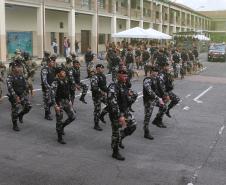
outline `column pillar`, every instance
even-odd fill
[[[37,8],[37,55],[39,58],[43,58],[43,54],[45,47],[44,42],[45,38],[44,40],[45,34],[45,9],[43,4],[41,4],[41,6]]]
[[[7,53],[6,44],[6,27],[5,23],[6,25],[5,16],[5,0],[1,0],[0,3],[0,10],[1,14],[0,19],[0,60],[4,62],[6,62],[6,54],[7,56],[6,51]]]
[[[73,9],[72,8],[70,12],[68,12],[68,36],[71,42],[71,52],[74,52],[75,50],[75,10]]]
[[[161,3],[160,5],[160,9],[159,13],[161,14],[160,17],[160,23],[159,28],[160,26],[159,31],[162,32],[163,32],[163,28],[162,30],[163,24],[163,7]]]
[[[143,18],[143,8],[144,4],[143,6],[143,0],[140,0],[140,9],[141,15],[140,19],[141,19],[139,22],[139,27],[143,28],[143,21],[144,23]]]
[[[92,38],[91,41],[91,47],[93,52],[96,53],[98,52],[98,15],[96,14],[92,16],[92,30],[91,35],[92,33],[91,38]]]
[[[117,31],[117,25],[116,10],[116,3],[117,2],[113,1],[113,17],[111,19],[111,34],[115,34]],[[113,38],[113,41],[116,42],[116,38]]]

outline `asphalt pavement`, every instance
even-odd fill
[[[226,86],[226,63],[211,63],[207,62],[205,53],[201,57],[205,69],[199,74],[185,77],[185,79],[175,81],[175,93],[181,97],[181,102],[172,111],[172,118],[164,117],[164,122],[168,127],[164,129],[156,127],[150,123],[150,130],[155,139],[151,141],[143,138],[143,126],[144,112],[142,94],[142,85],[143,77],[134,80],[132,88],[139,93],[139,98],[133,106],[137,123],[137,129],[133,135],[124,140],[125,149],[119,151],[127,158],[123,162],[111,159],[111,128],[109,119],[107,118],[107,125],[100,124],[104,131],[100,132],[93,130],[93,104],[90,92],[86,97],[88,104],[82,104],[79,100],[79,91],[77,95],[75,108],[77,119],[65,129],[67,144],[62,146],[56,142],[55,121],[48,121],[43,119],[44,113],[40,88],[40,79],[38,71],[35,78],[36,95],[31,100],[33,107],[30,113],[24,117],[24,123],[19,125],[21,131],[16,133],[11,129],[10,110],[10,105],[6,97],[0,105],[0,185],[193,185],[226,185],[226,172],[226,135],[225,131],[226,121],[225,110],[226,100],[225,96]],[[83,63],[82,70],[82,77],[84,82],[89,84],[89,80],[85,79],[85,68]],[[107,75],[108,83],[111,79],[111,75]],[[153,113],[152,121],[156,113],[156,108]]]

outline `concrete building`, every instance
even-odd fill
[[[105,50],[105,43],[112,40],[111,34],[130,28],[138,26],[145,28],[151,27],[162,32],[170,34],[181,31],[202,30],[209,30],[211,25],[208,17],[195,11],[190,8],[183,5],[165,1],[151,0],[31,0],[0,0],[0,60],[6,61],[13,53],[16,47],[28,50],[33,56],[42,57],[44,49],[51,51],[51,42],[55,37],[59,46],[59,53],[63,54],[63,41],[65,36],[69,38],[71,42],[71,50],[74,50],[75,38],[79,43],[80,48],[83,53],[89,45],[91,46],[94,52]]]
[[[226,10],[221,10],[217,11],[201,11],[200,13],[204,15],[209,17],[211,20],[211,25],[209,30],[209,34],[210,34],[212,40],[216,42],[226,42]]]

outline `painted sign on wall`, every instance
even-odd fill
[[[14,56],[14,53],[16,49],[21,49],[23,51],[29,52],[32,57],[32,39],[32,32],[7,32],[7,47],[8,57]]]

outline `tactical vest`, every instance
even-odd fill
[[[80,83],[80,69],[74,68],[73,69],[73,76],[76,83]]]
[[[117,102],[119,106],[120,112],[126,113],[125,112],[127,111],[129,104],[128,96],[129,90],[126,86],[127,85],[123,85],[117,84]]]
[[[70,86],[68,81],[66,80],[68,79],[62,80],[59,79],[57,80],[58,86],[56,93],[56,101],[58,101],[62,99],[69,99],[70,97]]]
[[[107,88],[106,84],[107,86],[106,76],[103,74],[99,74],[97,75],[98,79],[98,86],[102,91],[107,92]]]
[[[47,70],[47,82],[50,86],[52,84],[55,79],[56,73],[55,75],[55,71],[52,67],[52,69],[48,67],[46,68]],[[41,77],[42,82],[43,80],[41,75]]]
[[[158,95],[159,95],[158,90],[158,86],[157,79],[153,79],[150,77],[146,77],[143,81],[143,83],[146,79],[150,79],[151,81],[151,87],[152,91],[156,93]],[[154,99],[154,97],[151,97],[148,92],[147,92],[145,88],[143,88],[143,98],[146,100]]]
[[[18,96],[23,95],[26,90],[27,86],[26,88],[26,82],[24,77],[22,76],[14,76],[12,80],[12,86],[15,92]]]

